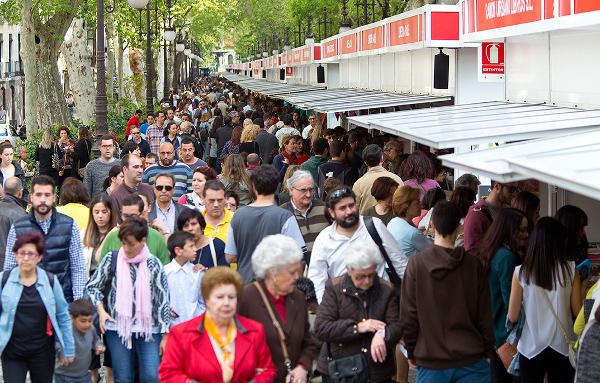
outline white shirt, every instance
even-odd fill
[[[201,314],[205,311],[205,305],[200,290],[200,285],[205,272],[194,272],[192,263],[188,262],[181,267],[174,258],[170,263],[164,266],[164,270],[167,277],[169,289],[170,307],[178,316],[177,318],[172,318],[172,325],[187,321]]]
[[[536,356],[548,347],[565,356],[569,356],[569,346],[546,301],[542,294],[547,294],[550,301],[557,315],[571,340],[576,339],[573,330],[573,322],[571,312],[571,303],[572,279],[563,287],[555,280],[555,290],[548,291],[532,283],[528,285],[519,277],[521,266],[517,266],[514,271],[523,290],[523,308],[525,312],[525,322],[522,334],[517,346],[518,352],[530,359]],[[572,276],[575,272],[575,262],[569,262],[569,268]]]
[[[346,265],[344,257],[344,253],[351,243],[358,239],[366,240],[372,242],[373,250],[379,252],[378,247],[371,237],[364,223],[363,217],[360,216],[359,228],[350,238],[337,232],[335,223],[322,230],[316,239],[313,245],[308,273],[307,277],[313,281],[318,302],[321,303],[324,292],[326,281],[330,278],[338,277],[346,273]],[[403,277],[408,262],[407,258],[400,248],[395,240],[382,221],[377,218],[373,218],[374,225],[382,240],[383,245],[391,260],[396,271],[400,277]],[[385,269],[385,262],[383,262],[377,270],[379,276],[388,279]]]

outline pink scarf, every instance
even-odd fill
[[[147,262],[150,253],[148,247],[145,245],[139,254],[133,258],[127,258],[122,247],[119,251],[117,260],[116,277],[117,282],[116,289],[116,317],[117,331],[124,345],[130,350],[132,346],[131,338],[132,334],[132,325],[136,324],[140,326],[146,341],[152,340],[152,310],[150,277]],[[130,264],[138,264],[135,285],[131,281]],[[132,319],[132,307],[134,295],[135,290],[135,315]]]

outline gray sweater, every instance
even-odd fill
[[[100,159],[96,159],[89,162],[85,168],[84,183],[88,190],[92,198],[99,194],[103,191],[103,184],[104,180],[108,177],[109,171],[114,165],[120,165],[120,160],[116,159],[109,163],[102,162]]]
[[[97,334],[95,327],[92,326],[90,330],[84,333],[78,330],[73,325],[73,335],[75,343],[75,360],[67,366],[61,366],[57,360],[55,370],[55,374],[75,378],[82,377],[88,373],[90,366],[96,347],[103,345],[102,341]]]

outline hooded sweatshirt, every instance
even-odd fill
[[[480,261],[462,248],[450,249],[434,245],[410,258],[403,280],[400,313],[403,336],[409,359],[413,359],[418,366],[433,369],[461,368],[477,362],[483,357],[490,357],[494,351],[494,339],[489,290],[485,271]]]

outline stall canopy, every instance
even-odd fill
[[[449,96],[439,96],[423,95],[401,94],[369,90],[346,88],[339,88],[337,89],[330,89],[291,94],[280,98],[301,109],[312,110],[323,113],[329,113],[388,107],[438,103],[447,102],[452,102],[453,98]]]
[[[533,178],[594,199],[600,199],[600,162],[597,157],[600,152],[600,128],[557,137],[535,140],[513,144],[491,149],[440,156],[445,165],[461,168],[476,173],[487,175],[493,179],[505,182],[515,180]]]
[[[241,87],[268,97],[284,100],[300,109],[317,111],[323,113],[331,113],[399,106],[419,105],[424,104],[451,103],[453,99],[451,96],[440,96],[401,94],[379,91],[347,88],[329,89],[312,86],[270,82],[265,80],[254,79],[230,73],[224,73],[223,77]]]
[[[600,127],[600,110],[587,110],[559,107],[542,104],[532,104],[500,102],[481,103],[442,107],[430,109],[411,110],[391,113],[379,114],[349,118],[349,123],[359,126],[382,131],[438,149],[453,148],[461,146],[516,141],[548,137],[587,130],[591,127]]]

